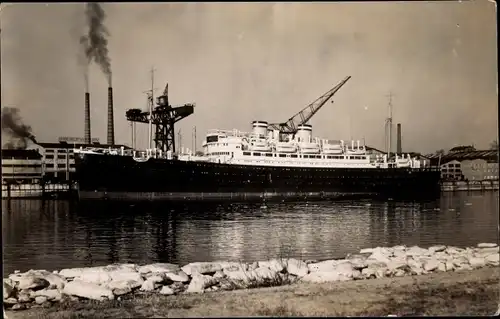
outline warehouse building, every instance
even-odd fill
[[[56,182],[70,181],[74,180],[75,168],[74,149],[82,147],[110,148],[112,145],[101,144],[97,141],[92,144],[76,143],[69,143],[61,138],[59,143],[38,143],[37,148],[42,158],[41,160],[44,167],[44,177],[47,181]],[[126,149],[130,149],[130,147],[119,145],[114,145],[113,148],[118,148],[123,147]]]
[[[74,149],[82,147],[107,148],[123,148],[128,151],[132,148],[122,145],[114,145],[100,144],[97,138],[92,139],[93,144],[85,144],[82,138],[60,137],[58,143],[44,143],[30,144],[28,149],[2,149],[2,182],[5,183],[13,182],[18,183],[39,183],[42,179],[47,182],[56,183],[71,181],[74,179],[75,170]]]
[[[497,180],[499,179],[499,171],[498,154],[497,150],[476,150],[472,147],[468,146],[462,146],[451,149],[448,153],[443,155],[435,154],[430,156],[433,163],[439,165],[441,169],[441,175],[444,180],[486,181]]]

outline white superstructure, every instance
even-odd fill
[[[278,130],[268,130],[268,124],[264,121],[254,121],[252,124],[253,128],[252,132],[243,132],[236,130],[210,130],[203,144],[204,161],[229,164],[290,167],[343,168],[375,168],[404,167],[419,168],[421,162],[404,154],[395,157],[393,161],[388,161],[387,155],[374,155],[368,154],[365,146],[359,141],[327,140],[312,136],[312,126],[307,124],[299,125],[296,134],[280,135]],[[199,160],[200,156],[185,155],[178,158],[184,160]]]
[[[251,132],[243,132],[235,129],[231,130],[210,130],[207,135],[202,145],[203,149],[203,155],[196,155],[191,151],[182,149],[177,156],[177,160],[188,161],[195,161],[228,164],[262,166],[320,168],[421,168],[421,162],[415,158],[411,158],[409,154],[397,155],[389,161],[386,154],[369,154],[361,141],[330,140],[313,137],[312,132],[312,126],[307,124],[299,125],[296,134],[282,134],[277,130],[269,130],[267,121],[253,121]],[[169,151],[165,153],[156,149],[150,149],[143,151],[126,151],[122,149],[76,149],[74,153],[84,153],[122,155],[132,155],[137,162],[146,161],[150,158],[163,158],[172,159],[176,156]]]

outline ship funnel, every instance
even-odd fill
[[[360,147],[360,142],[361,141],[357,140],[357,148],[359,151]]]
[[[397,125],[397,153],[401,154],[402,152],[402,138],[401,129],[401,125],[399,122]]]
[[[89,92],[85,92],[85,98],[84,119],[84,141],[86,145],[91,144],[91,136],[90,115],[90,96]]]
[[[267,135],[268,123],[269,122],[263,121],[254,121],[252,122],[253,132],[254,134],[260,137],[264,137]]]
[[[351,140],[351,149],[354,150],[354,140]]]
[[[309,144],[312,140],[312,125],[308,124],[302,124],[297,126],[296,138],[302,142],[309,142]]]
[[[113,108],[113,91],[112,87],[108,87],[108,113],[107,134],[107,144],[112,145],[114,145],[114,129]]]

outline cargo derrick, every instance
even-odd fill
[[[294,135],[297,131],[299,126],[307,123],[319,110],[352,76],[348,76],[334,87],[325,93],[310,104],[294,115],[284,123],[277,123],[269,124],[269,130],[278,130],[280,133],[280,137],[287,134],[291,134]]]
[[[185,104],[181,106],[174,107],[169,104],[168,93],[168,83],[163,93],[163,94],[156,99],[156,107],[151,107],[152,112],[139,109],[130,109],[126,111],[126,117],[129,122],[150,123],[150,113],[152,113],[151,118],[151,122],[155,127],[155,134],[153,139],[155,143],[155,148],[165,152],[170,151],[175,153],[175,133],[174,129],[175,123],[194,113],[194,104]],[[148,96],[149,102],[151,105],[153,102],[153,98],[152,94]]]

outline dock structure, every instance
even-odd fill
[[[448,192],[471,191],[499,191],[499,180],[485,180],[483,181],[446,181],[442,182],[441,187],[442,192]]]
[[[83,139],[61,137],[57,143],[43,143],[31,144],[29,149],[2,149],[1,153],[2,173],[2,198],[58,198],[76,196],[77,191],[77,187],[74,181],[75,168],[74,153],[74,149],[80,147],[109,148],[111,145],[99,143],[98,139],[94,139],[91,144],[87,144],[83,143]],[[114,147],[122,147],[125,149],[130,149],[130,147],[123,145],[113,146]]]
[[[27,184],[2,184],[2,199],[29,199],[52,198],[56,198],[63,199],[76,197],[76,192],[77,188],[75,184],[66,183],[54,184],[35,184],[31,183]]]

